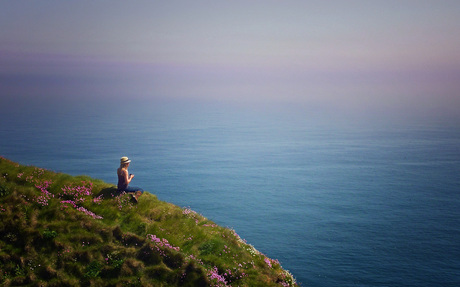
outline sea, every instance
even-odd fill
[[[86,175],[116,184],[116,171],[121,156],[128,156],[132,161],[129,171],[135,175],[132,183],[155,195],[161,200],[192,209],[220,225],[233,229],[250,244],[269,257],[278,260],[283,267],[291,272],[301,286],[460,286],[460,124],[450,121],[396,119],[391,116],[343,116],[332,113],[325,115],[312,108],[298,106],[239,104],[204,101],[101,101],[93,100],[61,102],[34,99],[29,102],[7,102],[3,104],[0,125],[0,155],[17,162],[75,175]]]

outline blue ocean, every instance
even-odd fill
[[[156,195],[159,199],[190,208],[221,225],[234,229],[240,236],[270,258],[278,259],[283,267],[291,272],[301,286],[460,286],[460,125],[451,122],[391,120],[387,118],[325,116],[311,109],[277,106],[247,106],[228,103],[158,101],[149,103],[98,102],[42,103],[36,99],[34,103],[6,103],[2,108],[0,131],[0,155],[17,162],[75,175],[84,174],[116,184],[116,171],[121,155],[132,159],[129,172],[136,175],[132,183]]]

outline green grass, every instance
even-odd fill
[[[281,267],[278,261],[270,259],[242,240],[233,230],[219,226],[192,210],[161,201],[154,195],[147,192],[140,197],[138,204],[131,203],[129,195],[117,195],[114,185],[86,176],[75,177],[42,169],[37,167],[20,165],[0,157],[0,285],[5,286],[221,286],[297,286],[292,275]]]

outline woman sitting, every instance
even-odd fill
[[[122,157],[120,160],[120,166],[117,170],[118,180],[118,193],[125,192],[132,195],[132,199],[137,203],[138,199],[142,194],[144,192],[142,188],[131,186],[129,186],[129,184],[133,178],[134,176],[133,174],[129,174],[128,172],[128,168],[130,164],[131,160],[127,157]]]

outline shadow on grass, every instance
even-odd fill
[[[96,197],[103,195],[103,199],[112,198],[112,196],[116,196],[120,194],[119,193],[116,186],[112,186],[112,187],[105,188],[100,191],[100,192],[96,194]]]

